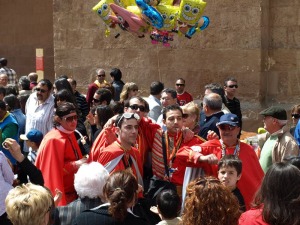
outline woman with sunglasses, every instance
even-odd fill
[[[291,113],[292,123],[290,131],[290,133],[294,136],[295,129],[298,122],[300,118],[300,105],[294,105],[292,108]]]
[[[192,102],[190,102],[182,106],[183,114],[182,119],[183,117],[183,125],[193,131],[195,135],[199,135],[198,134],[200,130],[199,121],[200,110],[199,107],[196,103]]]
[[[75,107],[72,103],[64,102],[65,103],[59,104],[55,112],[54,121],[54,128],[46,134],[40,146],[38,155],[36,161],[36,165],[42,172],[45,182],[45,186],[49,188],[54,196],[55,194],[55,190],[58,189],[62,192],[62,198],[58,205],[63,206],[71,202],[77,198],[77,195],[74,186],[74,175],[82,164],[86,162],[86,159],[82,157],[80,149],[76,140],[74,132],[76,128],[78,118]]]

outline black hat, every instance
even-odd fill
[[[285,109],[281,107],[277,106],[272,106],[260,112],[259,114],[265,116],[270,116],[280,120],[287,120],[287,113]]]

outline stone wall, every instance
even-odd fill
[[[36,68],[35,63],[36,48],[44,48],[44,60],[45,78],[54,79],[54,60],[53,37],[53,2],[50,0],[43,0],[42,2],[38,0],[23,1],[7,0],[0,0],[0,28],[0,57],[4,57],[8,59],[8,66],[12,68],[17,72],[18,76],[27,75],[31,72],[34,72]]]

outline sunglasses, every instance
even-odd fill
[[[189,114],[185,114],[185,112],[182,116],[183,119],[185,119],[189,117]]]
[[[292,118],[297,119],[299,119],[300,118],[300,114],[291,114]]]
[[[138,110],[138,108],[141,112],[145,112],[145,107],[141,105],[133,104],[135,105],[130,105],[129,107],[133,110]]]
[[[226,124],[222,124],[218,126],[221,130],[227,130],[231,131],[235,129],[237,127],[235,126],[234,126]]]
[[[78,120],[78,116],[76,115],[72,115],[74,116],[66,116],[62,118],[67,122],[71,122],[76,121]]]
[[[123,113],[119,120],[118,121],[116,125],[118,128],[120,123],[123,119],[123,118],[128,119],[135,118],[136,120],[140,120],[140,118],[138,114],[134,113]]]
[[[35,91],[37,92],[46,93],[48,91],[40,88],[36,88]]]
[[[229,85],[226,87],[233,88],[238,88],[238,85]]]
[[[177,84],[176,82],[176,86],[185,86],[185,84]]]
[[[95,103],[99,103],[101,101],[98,99],[93,98],[93,100]]]
[[[105,77],[105,75],[96,75],[99,77]]]

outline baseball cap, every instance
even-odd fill
[[[43,138],[43,135],[41,131],[34,129],[30,130],[25,136],[25,134],[21,134],[20,137],[20,139],[25,140],[27,140],[40,144]]]
[[[223,124],[227,124],[233,126],[240,126],[239,119],[237,116],[237,115],[230,113],[226,114],[225,114],[221,116],[219,121],[216,125],[218,126]]]
[[[280,120],[287,120],[287,113],[285,109],[279,106],[272,106],[260,112],[259,114],[265,116],[270,116]]]

